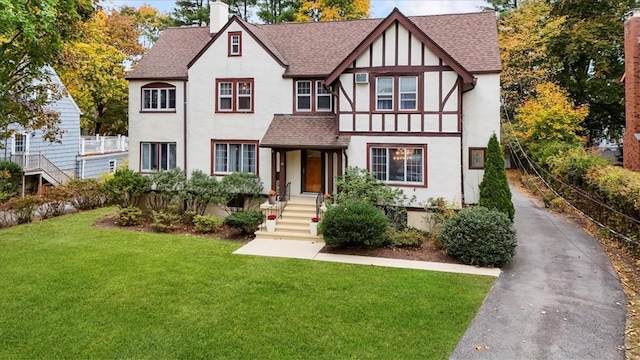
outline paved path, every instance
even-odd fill
[[[626,297],[608,259],[595,239],[574,226],[536,206],[516,189],[512,188],[514,204],[516,208],[515,225],[518,237],[517,255],[509,266],[505,267],[479,312],[452,355],[451,359],[625,359],[623,350],[626,307]]]

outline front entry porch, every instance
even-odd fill
[[[333,193],[335,190],[335,178],[343,175],[344,166],[343,161],[343,155],[341,150],[291,149],[282,149],[274,148],[272,151],[271,188],[276,190],[277,194],[282,198],[287,195],[292,196],[303,194]]]

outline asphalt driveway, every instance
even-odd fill
[[[515,222],[518,238],[517,254],[511,264],[504,269],[481,308],[452,355],[451,359],[624,359],[624,336],[626,313],[626,298],[618,278],[607,257],[596,240],[581,230],[537,206],[516,189],[512,187],[514,205],[516,209]]]

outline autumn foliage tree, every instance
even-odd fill
[[[52,80],[52,74],[47,66],[57,60],[64,40],[75,37],[80,23],[91,15],[93,9],[91,0],[32,0],[28,1],[0,0],[0,132],[6,132],[8,124],[17,124],[27,129],[42,129],[45,138],[54,141],[58,139],[61,133],[58,127],[58,114],[48,109],[47,104],[61,96],[59,89]]]
[[[296,17],[296,22],[321,21],[342,20],[368,18],[370,9],[370,0],[300,0],[299,8]]]
[[[581,129],[580,125],[588,114],[588,106],[574,107],[567,95],[558,85],[551,83],[544,83],[536,86],[534,96],[523,104],[516,112],[515,135],[526,143],[542,143],[559,142],[573,144],[579,144],[582,140],[578,134]]]

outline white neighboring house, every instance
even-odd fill
[[[488,139],[493,133],[500,134],[500,64],[496,20],[493,12],[407,17],[396,9],[384,19],[254,25],[235,17],[228,20],[228,8],[223,2],[211,2],[211,28],[168,28],[129,76],[129,102],[130,168],[143,173],[180,167],[190,172],[197,169],[218,177],[238,171],[257,174],[268,188],[281,190],[280,184],[291,184],[291,194],[335,192],[335,177],[342,175],[346,166],[366,168],[380,180],[402,189],[423,204],[430,198],[443,197],[458,206],[477,203]]]
[[[80,119],[81,111],[71,96],[67,93],[60,79],[51,67],[46,68],[53,83],[61,87],[65,94],[61,99],[52,102],[48,107],[52,110],[59,113],[60,127],[64,132],[59,143],[52,143],[43,139],[41,130],[28,131],[16,125],[9,126],[14,132],[9,138],[0,140],[2,144],[0,151],[0,160],[9,160],[18,164],[23,168],[24,176],[23,192],[39,192],[43,186],[63,184],[74,178],[98,178],[102,173],[111,172],[128,157],[128,139],[124,136],[104,137],[100,136],[82,137],[80,129]]]

